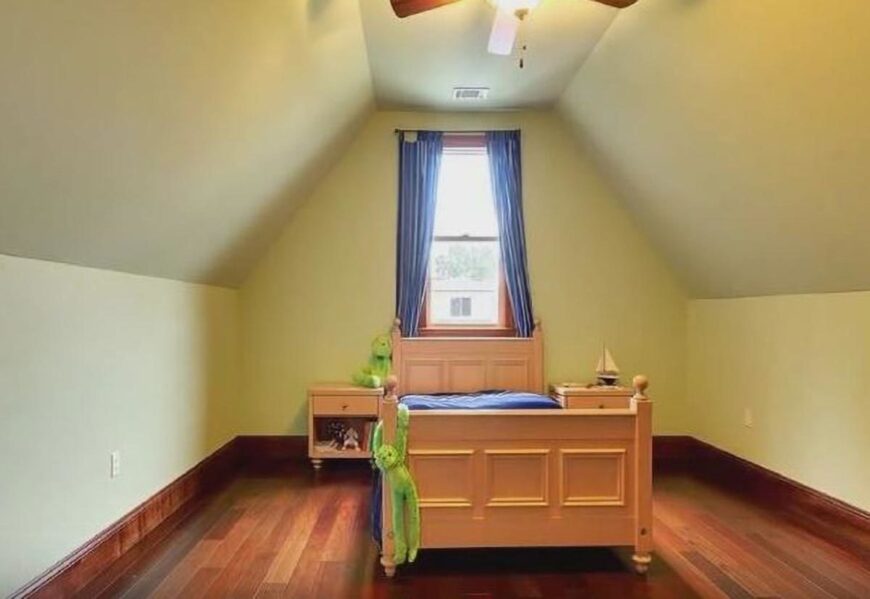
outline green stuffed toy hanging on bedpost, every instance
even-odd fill
[[[391,366],[392,344],[389,335],[382,334],[374,338],[371,345],[371,353],[367,365],[353,375],[353,381],[356,385],[364,387],[375,388],[383,386],[387,378],[391,372]]]
[[[378,423],[373,433],[372,446],[375,462],[389,483],[392,502],[392,519],[395,548],[394,559],[396,565],[415,561],[418,552],[420,541],[420,516],[417,489],[412,477],[405,463],[406,455],[409,414],[407,406],[399,405],[397,413],[397,427],[395,441],[392,445],[382,442],[382,422]]]

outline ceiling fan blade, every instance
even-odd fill
[[[424,12],[459,1],[460,0],[390,0],[393,9],[396,15],[401,18]]]
[[[488,43],[488,51],[493,54],[502,55],[510,55],[512,51],[515,40],[521,21],[516,16],[509,12],[501,10],[497,10],[495,18]]]
[[[638,1],[636,0],[595,0],[595,1],[612,7],[619,8],[625,8],[632,5]]]

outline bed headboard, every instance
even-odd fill
[[[393,362],[393,372],[398,378],[398,394],[452,392],[461,393],[489,389],[499,389],[545,393],[543,366],[543,338],[540,323],[536,321],[533,336],[529,338],[497,337],[424,337],[406,338],[401,336],[398,319],[392,328]]]

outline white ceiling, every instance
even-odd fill
[[[502,109],[552,105],[561,94],[617,14],[618,10],[587,0],[544,0],[527,18],[520,30],[521,39],[528,45],[524,69],[519,70],[517,58],[491,55],[486,49],[495,10],[486,0],[465,0],[424,13],[401,19],[395,17],[388,0],[363,0],[361,9],[376,98],[380,106],[391,108],[431,108],[451,110]],[[484,86],[492,88],[488,100],[473,103],[452,101],[451,93],[454,86]]]

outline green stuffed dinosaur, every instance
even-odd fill
[[[389,483],[392,501],[392,518],[395,548],[394,560],[397,565],[415,560],[419,549],[420,539],[420,518],[417,488],[405,463],[409,414],[407,406],[399,405],[397,416],[397,428],[395,444],[385,444],[382,440],[382,422],[378,423],[373,434],[372,445],[375,462]],[[407,509],[407,534],[406,531],[406,507]]]
[[[371,348],[371,353],[367,365],[358,372],[353,375],[353,382],[357,385],[372,388],[377,388],[382,386],[391,372],[391,357],[392,349],[390,337],[387,335],[379,335],[372,341]]]

